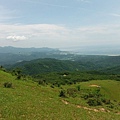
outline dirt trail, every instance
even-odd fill
[[[70,103],[66,102],[68,101],[62,100],[63,103],[67,105],[68,104]]]
[[[72,105],[76,106],[77,108],[81,108],[87,110],[97,112],[110,112],[110,111],[103,108],[95,109],[96,108],[91,108],[83,106],[71,104]],[[70,104],[68,101],[64,100],[62,100],[63,103],[67,105]]]

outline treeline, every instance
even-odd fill
[[[34,80],[38,82],[40,81],[40,83],[44,83],[42,82],[43,80],[45,84],[46,81],[47,84],[50,83],[56,86],[68,84],[70,85],[71,84],[76,84],[78,82],[85,82],[93,80],[115,80],[120,81],[120,75],[116,75],[106,74],[94,71],[90,72],[87,72],[78,71],[74,72],[65,72],[53,73],[41,74],[33,76]]]
[[[29,61],[24,61],[20,63],[13,65],[10,69],[20,68],[21,69],[23,74],[25,74],[34,75],[43,73],[56,72],[71,71],[79,70],[82,69],[82,66],[78,65],[76,62],[72,61],[64,60],[60,60],[48,58],[44,58],[46,59],[40,59]]]
[[[9,70],[10,70],[14,69],[19,68],[21,69],[23,74],[33,75],[52,72],[56,72],[73,71],[71,72],[78,71],[98,71],[105,74],[120,74],[120,64],[119,66],[120,60],[120,56],[113,57],[99,56],[84,56],[86,57],[81,57],[81,59],[75,61],[67,60],[60,60],[51,58],[35,59],[37,60],[28,61],[24,61],[13,65],[9,67],[8,66]]]

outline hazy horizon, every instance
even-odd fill
[[[107,46],[108,47],[104,46],[77,46],[62,48],[58,48],[42,47],[19,47],[7,46],[1,47],[0,45],[0,49],[3,51],[0,51],[2,53],[4,53],[3,50],[7,51],[5,50],[9,51],[10,54],[11,51],[15,51],[16,48],[17,51],[21,49],[23,51],[24,49],[33,50],[34,52],[38,49],[39,52],[39,49],[43,49],[44,50],[49,49],[53,50],[51,49],[60,50],[62,52],[70,52],[75,54],[84,55],[104,55],[119,56],[120,54],[120,49],[119,45],[115,47]]]

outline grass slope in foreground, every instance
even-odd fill
[[[0,71],[0,120],[118,120],[120,119],[120,115],[112,111],[108,112],[102,111],[96,111],[97,107],[92,107],[88,106],[84,103],[84,99],[82,102],[78,97],[74,98],[70,97],[71,98],[63,98],[59,97],[59,94],[60,88],[56,87],[52,89],[49,85],[45,86],[40,86],[36,83],[31,81],[16,80],[16,78],[10,74],[2,71]],[[118,91],[119,93],[120,83],[117,81],[92,81],[88,82],[84,82],[80,83],[81,87],[84,88],[89,87],[89,85],[96,84],[100,84],[98,85],[103,86],[104,89],[108,94],[113,100],[115,99],[119,101],[120,101],[120,97]],[[13,86],[13,88],[6,88],[2,85],[6,82],[11,82]],[[61,86],[65,89],[71,87],[75,87],[74,85],[70,86],[64,85],[66,86]]]

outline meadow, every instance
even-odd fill
[[[50,84],[46,85],[39,85],[38,83],[31,80],[30,79],[26,80],[18,80],[17,81],[16,76],[13,76],[9,73],[2,71],[0,71],[0,120],[67,120],[119,120],[120,118],[120,95],[119,93],[120,89],[120,85],[119,81],[111,80],[97,80],[85,82],[80,82],[75,84],[69,85],[62,85],[59,87],[54,86],[54,89]],[[100,92],[105,95],[113,102],[111,103],[115,103],[113,108],[107,107],[106,105],[98,106],[89,106],[84,99],[80,97],[80,92],[82,92],[87,89],[96,89],[95,85],[101,87],[101,91]],[[77,86],[80,86],[80,91],[76,93],[76,96],[71,96],[67,94],[66,97],[60,97],[59,95],[61,90],[66,90],[72,88],[77,88]],[[5,82],[12,83],[12,87],[8,88],[7,89],[4,85]]]

